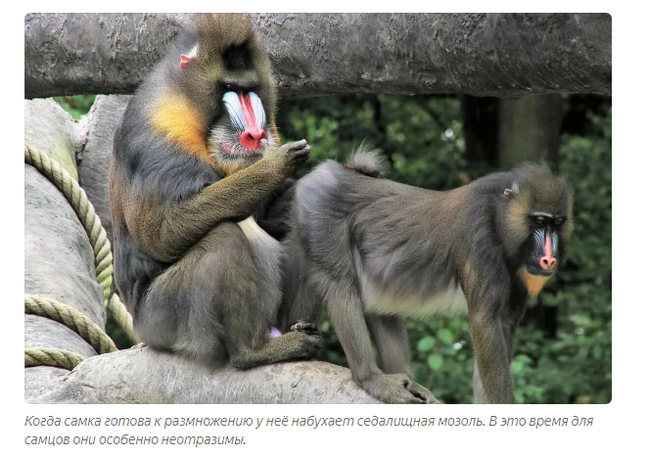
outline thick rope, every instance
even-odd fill
[[[80,362],[84,360],[84,357],[80,355],[67,350],[37,347],[25,349],[25,367],[31,367],[43,365],[64,368],[70,370],[74,369]]]
[[[117,295],[111,292],[111,288],[113,273],[113,260],[109,241],[105,230],[85,192],[74,178],[54,160],[47,155],[25,145],[25,162],[33,166],[51,181],[64,195],[77,214],[89,238],[94,253],[96,274],[97,280],[102,287],[104,296],[104,304],[112,314],[118,324],[132,343],[140,342],[133,329],[132,318]]]
[[[112,340],[102,329],[84,314],[69,306],[61,303],[55,300],[34,296],[25,296],[25,313],[27,313],[49,318],[65,325],[76,332],[93,346],[93,347],[99,354],[109,352],[118,351]]]

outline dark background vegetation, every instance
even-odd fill
[[[608,403],[611,399],[611,213],[611,98],[583,95],[570,95],[562,97],[560,145],[550,164],[566,177],[574,187],[575,231],[561,270],[537,298],[532,299],[520,330],[512,364],[516,398],[519,403]],[[382,150],[392,167],[390,178],[403,183],[440,190],[462,185],[498,167],[490,157],[477,157],[467,152],[461,97],[381,95],[335,96],[286,100],[281,101],[278,112],[278,127],[284,140],[307,138],[312,147],[310,167],[326,159],[341,160],[363,141]],[[439,400],[449,403],[471,403],[473,355],[466,316],[442,315],[408,322],[413,372],[418,382],[429,388]],[[321,358],[345,366],[345,357],[329,324],[326,320],[322,326],[328,345]],[[93,96],[58,97],[59,102],[77,117],[88,110],[93,100]],[[493,112],[488,108],[482,122],[488,138],[496,136]]]

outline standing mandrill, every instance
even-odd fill
[[[263,364],[314,356],[321,342],[313,324],[298,322],[283,336],[269,338],[281,301],[280,245],[250,217],[263,206],[269,215],[269,196],[282,189],[285,181],[307,158],[310,149],[305,140],[278,146],[273,119],[276,95],[269,59],[253,32],[249,17],[237,15],[200,15],[191,29],[183,33],[139,88],[127,108],[115,138],[109,184],[114,233],[115,273],[117,287],[133,316],[137,334],[152,348],[176,352],[215,364],[229,360],[236,367],[243,369]]]
[[[293,223],[295,228],[288,241],[297,254],[292,275],[300,275],[286,304],[294,315],[311,315],[323,299],[331,321],[346,354],[354,380],[373,397],[389,403],[418,403],[435,401],[430,392],[412,380],[409,369],[406,327],[402,315],[421,315],[442,311],[468,311],[470,330],[475,352],[475,398],[477,402],[515,403],[510,367],[516,328],[525,310],[526,297],[537,295],[558,266],[572,228],[572,191],[565,181],[554,176],[546,166],[526,164],[511,172],[493,173],[463,187],[444,192],[425,190],[370,176],[382,176],[381,168],[373,156],[366,153],[355,156],[346,166],[330,161],[322,164],[297,183],[295,193]],[[383,373],[377,366],[371,340],[375,341],[382,363]]]

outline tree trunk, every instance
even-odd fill
[[[475,164],[481,162],[491,167],[496,167],[498,163],[497,136],[498,128],[498,115],[499,99],[491,97],[483,97],[463,96],[461,100],[463,127],[466,145],[466,156],[467,160]]]
[[[176,403],[193,404],[216,403],[222,404],[263,403],[291,404],[302,403],[380,403],[359,388],[353,382],[348,369],[324,362],[289,362],[264,366],[244,371],[228,367],[217,369],[175,355],[154,351],[140,345],[130,349],[88,358],[70,372],[51,367],[36,367],[26,369],[26,400],[35,403]]]
[[[533,95],[514,100],[500,100],[498,114],[498,164],[501,169],[510,169],[523,161],[546,161],[552,168],[557,169],[558,154],[560,131],[563,114],[563,101],[561,95],[554,94],[552,95]]]

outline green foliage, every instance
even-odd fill
[[[411,351],[411,366],[413,374],[418,382],[430,389],[439,400],[449,403],[471,402],[473,397],[472,390],[472,380],[473,358],[466,316],[448,315],[432,318],[407,321],[409,340]]]
[[[309,165],[312,166],[326,159],[342,160],[363,142],[382,150],[392,167],[391,179],[426,188],[450,188],[466,182],[465,171],[466,166],[463,155],[465,145],[462,133],[462,124],[459,120],[460,101],[454,98],[414,97],[387,95],[359,95],[355,96],[334,96],[284,101],[279,106],[278,128],[285,138],[294,140],[306,138],[312,147]]]
[[[95,95],[75,95],[73,96],[64,96],[54,97],[54,100],[60,105],[76,120],[89,111],[96,97]]]
[[[611,106],[607,101],[604,116],[602,106],[588,114],[583,136],[568,133],[562,136],[559,168],[575,188],[575,229],[562,270],[537,299],[530,301],[529,318],[520,329],[511,366],[517,401],[521,403],[608,403],[611,398]],[[341,160],[363,140],[380,148],[392,165],[391,178],[411,185],[442,190],[464,184],[484,171],[481,166],[466,163],[459,100],[455,98],[358,95],[291,100],[282,103],[279,110],[278,128],[289,139],[307,138],[312,147],[311,166],[325,159]],[[472,385],[473,355],[466,316],[445,315],[427,319],[408,321],[413,373],[417,381],[431,389],[437,398],[448,403],[469,403],[473,401]],[[345,366],[345,357],[328,321],[322,328],[328,345],[322,358]],[[535,320],[535,316],[543,316],[557,311],[557,328],[550,332]]]

